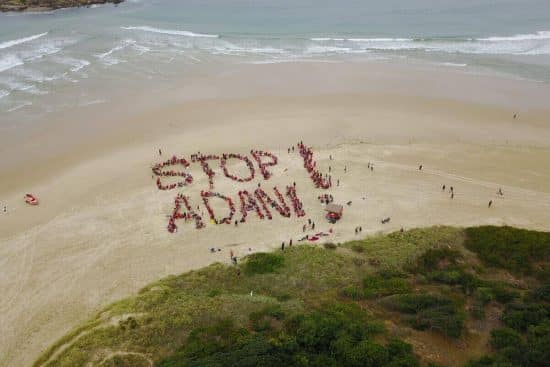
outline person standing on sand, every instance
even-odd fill
[[[283,241],[281,245],[281,250],[283,250],[284,252],[285,246],[285,242]]]
[[[159,149],[159,156],[163,155],[162,154],[162,152],[160,148]]]
[[[4,205],[3,210],[4,214],[7,214],[7,207],[8,206]]]
[[[419,171],[421,171],[423,167],[423,166],[421,163],[419,166]]]
[[[454,192],[451,192],[451,197],[449,198],[454,199]]]
[[[488,204],[489,209],[492,205],[492,200],[490,200]]]
[[[291,238],[289,242],[289,247],[292,247],[293,241]]]

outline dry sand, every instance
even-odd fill
[[[482,83],[491,98],[474,103],[465,98],[419,94],[411,83],[433,83],[433,75],[418,70],[403,77],[402,85],[394,81],[400,78],[392,74],[395,89],[385,88],[384,93],[358,88],[307,89],[300,79],[294,83],[305,91],[288,96],[253,91],[229,98],[211,98],[181,103],[170,102],[132,115],[118,115],[110,134],[77,135],[70,126],[60,124],[56,129],[31,136],[26,147],[18,150],[16,142],[6,148],[12,153],[0,179],[0,202],[8,205],[8,215],[0,214],[0,366],[28,366],[50,344],[110,302],[129,295],[155,279],[200,267],[216,261],[229,262],[230,248],[239,256],[279,247],[281,242],[302,237],[302,226],[309,217],[317,224],[316,230],[335,230],[326,241],[339,242],[355,238],[354,227],[362,226],[364,235],[407,228],[440,224],[463,226],[483,224],[506,224],[548,231],[550,220],[550,125],[543,105],[531,106],[532,99],[518,97],[517,91],[531,89],[539,97],[550,88],[517,81]],[[256,169],[256,179],[248,183],[233,183],[216,168],[215,191],[230,195],[237,204],[238,189],[253,190],[260,181],[265,188],[288,185],[295,181],[307,214],[306,218],[281,218],[274,214],[274,221],[261,221],[250,213],[246,224],[214,226],[206,219],[206,228],[198,231],[190,224],[179,223],[179,233],[171,234],[165,229],[176,191],[158,191],[151,176],[150,166],[174,154],[187,157],[194,153],[246,153],[251,149],[267,149],[280,157],[271,180],[264,182]],[[297,153],[288,154],[286,148],[301,139],[313,147],[319,168],[326,172],[331,165],[333,177],[342,183],[329,191],[340,204],[351,201],[341,222],[331,226],[323,218],[323,209],[316,197],[325,191],[314,188]],[[321,66],[273,66],[276,75],[302,74],[318,81],[326,70]],[[204,173],[195,165],[190,168],[196,182],[183,190],[197,206],[200,190],[208,187]],[[457,82],[464,94],[480,85],[479,77],[448,74],[448,83]],[[26,206],[21,197],[31,191],[42,199],[39,207]],[[444,184],[455,189],[454,199],[440,188]],[[28,145],[44,143],[44,154]],[[213,255],[208,249],[213,246],[224,249]],[[502,101],[515,101],[514,108],[508,108]],[[391,216],[391,223],[384,225],[379,220]],[[516,110],[521,110],[520,119],[511,117]],[[230,77],[242,80],[243,71]],[[368,162],[374,163],[374,172],[367,168]],[[163,157],[158,157],[158,147],[163,149]],[[505,196],[495,194],[500,187]],[[486,206],[493,199],[493,208]]]

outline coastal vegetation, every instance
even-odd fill
[[[484,226],[471,228],[436,227],[397,232],[329,246],[300,245],[269,253],[258,253],[247,256],[236,265],[214,264],[202,269],[166,278],[145,287],[136,296],[111,304],[92,319],[57,342],[35,362],[34,366],[147,366],[178,367],[221,366],[468,366],[546,366],[550,360],[550,280],[547,269],[550,258],[550,234],[505,227]]]
[[[51,10],[56,9],[73,7],[92,6],[90,5],[110,3],[119,4],[125,0],[0,0],[0,11],[6,12],[9,11],[26,11],[30,10],[37,11]]]

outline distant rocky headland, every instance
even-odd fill
[[[109,3],[118,4],[125,0],[0,0],[0,11],[4,12],[15,11],[19,12],[22,11],[44,11],[65,8],[86,6]]]

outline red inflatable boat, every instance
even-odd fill
[[[34,196],[31,194],[26,194],[25,197],[25,202],[30,205],[38,205],[39,203],[38,199]]]

